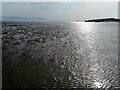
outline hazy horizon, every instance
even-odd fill
[[[74,21],[78,20],[82,22],[83,21],[87,19],[102,18],[107,18],[111,17],[116,18],[118,17],[118,3],[116,2],[38,2],[40,3],[32,2],[3,2],[2,7],[2,16],[7,17],[15,16],[18,17],[23,17],[27,19],[32,18],[32,20],[44,21]],[[20,21],[20,18],[19,19]],[[42,20],[41,19],[42,17]]]

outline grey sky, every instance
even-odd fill
[[[42,17],[47,18],[51,21],[76,21],[77,19],[81,21],[84,21],[86,19],[96,18],[109,17],[118,17],[118,3],[116,2],[35,2],[37,3],[33,2],[4,2],[2,5],[2,15],[5,16],[19,16],[31,18],[32,17]]]

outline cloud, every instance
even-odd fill
[[[31,17],[33,12],[35,9],[33,6],[28,3],[23,3],[13,2],[15,3],[9,2],[4,2],[2,6],[2,11],[3,15],[8,16],[22,16]]]
[[[75,3],[71,2],[67,2],[69,3],[65,2],[64,3],[58,2],[41,2],[37,3],[33,2],[23,2],[19,3],[15,2],[9,2],[5,3],[4,1],[3,6],[3,15],[6,16],[20,16],[29,18],[36,17],[41,17],[48,18],[50,20],[60,20],[73,21],[79,19],[82,21],[86,19],[92,18],[107,17],[117,17],[118,14],[117,13],[118,11],[117,10],[118,8],[117,3],[113,3],[112,1],[112,3],[102,2],[101,3],[95,2],[85,2],[87,3],[83,2],[73,2]]]
[[[119,2],[119,0],[1,0],[4,2]]]

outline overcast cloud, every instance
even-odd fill
[[[81,21],[84,21],[86,19],[96,18],[109,17],[118,17],[118,3],[116,2],[36,2],[38,3],[32,2],[4,2],[2,5],[2,15],[5,16],[18,16],[30,18],[35,17],[43,17],[48,19],[52,21],[76,21],[77,19]]]

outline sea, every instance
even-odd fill
[[[75,88],[80,88],[84,90],[93,88],[94,89],[106,89],[110,88],[112,90],[117,89],[119,90],[120,85],[119,82],[120,80],[118,66],[118,22],[101,22],[97,23],[93,22],[10,22],[4,21],[6,22],[2,22],[2,85],[3,89],[6,88],[50,88],[64,88],[68,89]]]

